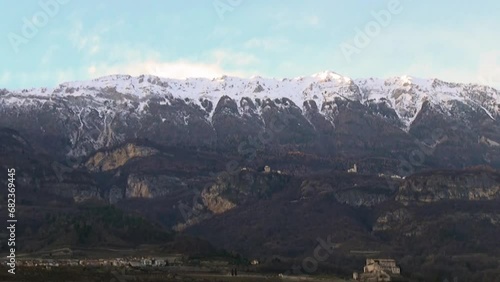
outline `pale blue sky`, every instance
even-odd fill
[[[143,73],[171,77],[199,76],[212,77],[224,74],[248,77],[254,75],[278,78],[304,76],[326,70],[331,70],[353,78],[398,76],[406,74],[426,78],[438,77],[449,81],[466,82],[478,82],[500,87],[500,2],[496,0],[472,1],[399,0],[399,7],[390,0],[312,0],[308,1],[246,0],[120,1],[91,1],[63,0],[15,1],[0,0],[0,88],[24,88],[44,86],[52,87],[64,81],[83,80],[116,73],[138,75]],[[369,35],[366,47],[353,43],[358,32],[378,25],[381,30]],[[390,16],[390,20],[377,20],[373,14],[382,10]],[[358,49],[348,57],[345,52],[347,45]],[[36,29],[28,29],[33,23]]]

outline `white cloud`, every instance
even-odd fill
[[[97,72],[97,69],[95,65],[90,65],[92,66],[88,67],[87,72],[89,74],[92,76],[95,76]]]
[[[163,53],[142,44],[126,45],[114,42],[107,42],[102,34],[108,32],[111,28],[98,29],[97,25],[93,28],[94,32],[86,32],[81,21],[76,21],[73,26],[68,37],[75,48],[85,54],[86,60],[79,69],[78,73],[82,73],[86,76],[79,79],[85,79],[114,74],[125,74],[134,75],[149,74],[164,77],[174,78],[199,77],[214,78],[222,75],[241,76],[248,76],[250,67],[259,63],[259,59],[253,54],[222,49],[211,50],[190,56],[177,58],[164,58]],[[238,35],[241,31],[232,27],[216,27],[209,36],[213,39],[227,35]],[[100,56],[94,56],[97,51]]]
[[[243,52],[236,52],[229,50],[217,49],[206,52],[201,56],[197,55],[192,58],[185,58],[170,60],[162,59],[160,52],[142,47],[113,45],[106,49],[109,54],[106,61],[100,61],[90,62],[85,68],[85,73],[91,78],[107,75],[116,74],[127,74],[135,76],[143,74],[148,74],[162,77],[177,78],[182,79],[188,77],[201,77],[212,78],[219,77],[223,75],[240,76],[249,76],[248,68],[259,63],[259,59],[255,56],[251,54]],[[240,69],[245,69],[245,71],[240,71]]]
[[[492,51],[484,53],[480,55],[478,66],[478,73],[477,71],[479,83],[491,86],[496,88],[500,90],[500,51],[496,50],[497,51]]]
[[[150,60],[151,61],[138,62],[116,65],[99,64],[88,67],[87,74],[92,78],[114,74],[127,74],[135,76],[143,74],[148,74],[163,77],[182,79],[190,77],[194,77],[215,78],[224,75],[238,76],[242,77],[247,75],[245,73],[237,71],[229,71],[225,70],[219,65],[215,63],[210,64],[202,63],[198,63],[182,60],[169,62]]]

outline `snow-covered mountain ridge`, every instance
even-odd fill
[[[475,165],[483,162],[482,157],[491,161],[500,160],[500,112],[500,93],[494,88],[478,85],[445,82],[437,79],[421,79],[405,76],[386,79],[353,79],[328,71],[305,77],[278,79],[257,77],[243,78],[225,76],[213,79],[200,78],[172,79],[146,75],[135,77],[124,75],[112,75],[88,81],[66,82],[54,88],[37,88],[12,91],[0,88],[0,127],[15,129],[41,146],[43,150],[62,159],[69,157],[82,158],[98,150],[109,148],[134,140],[153,140],[162,145],[201,148],[231,153],[247,151],[248,138],[267,132],[273,132],[273,150],[299,150],[335,156],[356,156],[393,157],[406,156],[414,150],[418,140],[435,147],[437,140],[429,140],[435,128],[445,132],[448,141],[439,143],[435,159],[443,164]],[[469,152],[467,156],[461,155],[465,147]]]
[[[38,88],[0,92],[0,104],[21,106],[36,105],[62,97],[84,97],[94,100],[98,104],[107,105],[106,99],[99,94],[112,92],[122,94],[122,97],[117,97],[118,104],[132,99],[139,102],[139,111],[143,110],[151,97],[164,97],[162,104],[169,104],[174,99],[181,99],[188,103],[194,103],[207,111],[210,119],[218,102],[225,95],[235,100],[241,113],[244,106],[241,102],[242,98],[249,98],[254,101],[259,100],[288,98],[298,107],[303,109],[304,102],[313,100],[322,113],[324,103],[340,98],[358,101],[362,103],[385,103],[396,112],[402,122],[408,128],[426,100],[447,112],[451,111],[457,101],[470,106],[482,108],[492,119],[496,119],[500,112],[500,92],[494,88],[473,84],[452,83],[434,79],[421,79],[408,76],[395,77],[387,79],[370,78],[364,79],[352,79],[330,71],[326,71],[306,77],[288,78],[281,79],[256,77],[242,78],[225,76],[212,79],[200,78],[172,79],[146,75],[135,77],[127,75],[112,75],[98,78],[93,80],[61,83],[57,88]],[[208,100],[212,106],[207,108]]]

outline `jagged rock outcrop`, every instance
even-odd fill
[[[228,200],[220,196],[220,194],[222,191],[221,187],[217,185],[213,185],[210,189],[202,191],[201,196],[203,203],[209,211],[215,214],[220,214],[225,212],[237,206],[236,205]]]
[[[378,205],[393,198],[395,192],[394,187],[398,187],[395,179],[387,179],[380,177],[365,175],[358,175],[355,173],[347,173],[339,172],[320,179],[310,178],[303,181],[300,187],[301,199],[307,199],[317,197],[328,196],[340,203],[355,207],[365,206],[368,207]]]
[[[129,143],[120,147],[107,151],[102,151],[98,152],[93,155],[86,161],[85,166],[89,171],[96,172],[107,171],[112,170],[124,165],[125,163],[134,158],[141,157],[145,157],[153,155],[159,152],[155,149],[130,143]]]
[[[346,204],[352,206],[356,207],[363,206],[373,206],[378,205],[390,199],[391,195],[383,192],[379,193],[373,191],[367,191],[360,189],[348,189],[350,190],[339,191],[335,192],[335,198],[338,202]]]
[[[427,203],[445,200],[487,200],[500,199],[500,177],[499,173],[492,170],[484,169],[473,169],[461,171],[449,171],[431,172],[418,174],[407,177],[401,186],[395,200],[408,204],[414,202],[423,202]]]
[[[212,212],[217,214],[225,212],[244,202],[265,198],[278,191],[284,189],[290,178],[289,176],[274,172],[266,173],[247,170],[243,170],[234,174],[223,174],[216,179],[215,183],[203,190],[201,196],[204,205]]]
[[[164,175],[147,175],[129,174],[127,181],[127,186],[125,192],[125,198],[152,198],[163,197],[176,190],[183,189],[187,189],[187,185],[178,178]]]
[[[405,223],[413,218],[412,214],[406,209],[401,208],[394,211],[390,211],[379,217],[377,219],[373,227],[373,231],[381,231],[392,230]]]

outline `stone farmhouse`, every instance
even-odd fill
[[[372,282],[377,282],[394,281],[394,278],[400,277],[401,272],[394,259],[367,259],[362,274],[353,273],[353,278],[355,281]]]

